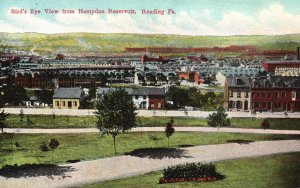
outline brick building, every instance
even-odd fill
[[[263,77],[257,78],[252,80],[251,85],[251,105],[253,110],[256,111],[292,111],[292,112],[296,111],[300,111],[300,100],[299,96],[300,92],[300,77]]]

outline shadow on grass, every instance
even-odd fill
[[[180,147],[184,147],[182,148],[187,147],[193,147],[195,145],[186,144],[182,144],[184,145],[177,145]]]
[[[185,150],[176,148],[139,148],[141,149],[137,149],[130,152],[125,153],[125,155],[129,155],[138,157],[143,158],[161,159],[166,158],[182,158],[182,157],[186,158],[190,158],[191,157],[186,155],[187,153]]]
[[[229,140],[225,141],[228,143],[233,143],[244,144],[248,144],[254,142],[253,140],[248,140],[237,139],[233,140]]]
[[[31,177],[47,176],[49,179],[54,179],[54,176],[61,176],[62,178],[71,177],[66,175],[67,172],[70,172],[75,170],[71,167],[65,166],[60,166],[53,164],[25,164],[20,166],[16,165],[6,165],[0,169],[0,176],[2,176],[8,178],[14,178]]]

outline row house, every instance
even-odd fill
[[[163,71],[151,72],[147,71],[149,72],[137,72],[135,73],[134,84],[139,85],[145,85],[149,86],[162,85],[175,83],[178,79],[177,74],[173,71]]]
[[[249,68],[235,67],[231,67],[233,68],[229,68],[220,70],[219,71],[216,75],[216,77],[217,83],[218,83],[222,86],[224,86],[226,78],[227,77],[258,77],[262,71],[260,68]]]
[[[251,94],[250,87],[250,80],[246,77],[227,77],[225,84],[224,99],[224,108],[228,110],[229,111],[249,111],[250,109]]]
[[[165,107],[165,89],[163,88],[158,88],[149,87],[145,88],[125,88],[125,89],[129,96],[131,96],[134,104],[137,109],[157,110],[166,108]],[[98,88],[97,91],[97,99],[101,99],[104,94],[112,91],[116,89],[117,88]]]
[[[251,101],[252,109],[255,111],[292,111],[292,112],[296,111],[300,111],[300,100],[299,96],[300,92],[300,77],[260,77],[262,78],[253,79],[251,83]]]
[[[247,77],[227,77],[225,84],[224,103],[224,108],[229,111],[268,111],[272,112],[281,111],[300,111],[300,77],[286,77],[270,76],[268,77],[259,77],[251,79]]]
[[[97,87],[101,86],[105,83],[133,83],[134,79],[134,71],[119,71],[113,70],[109,71],[93,70],[50,70],[44,71],[28,70],[15,70],[15,83],[20,85],[26,88],[35,88],[58,87],[75,87],[90,88],[94,86]]]

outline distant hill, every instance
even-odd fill
[[[294,34],[270,36],[269,35],[235,36],[195,36],[173,35],[159,35],[155,34],[151,35],[145,34],[108,34],[86,33],[47,34],[29,33],[0,33],[0,48],[12,48],[16,49],[36,52],[41,54],[54,53],[64,53],[68,54],[85,52],[108,53],[108,52],[113,53],[124,52],[126,47],[192,47],[196,48],[203,47],[212,47],[217,46],[221,47],[233,45],[252,45],[264,50],[295,50],[297,46],[300,46],[300,34]]]

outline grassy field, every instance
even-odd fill
[[[52,163],[52,156],[53,158],[53,163],[65,163],[69,160],[88,160],[112,156],[114,155],[113,146],[113,140],[111,136],[104,136],[99,133],[84,133],[80,134],[14,134],[12,138],[7,134],[0,134],[0,166],[7,164],[46,163]],[[138,132],[134,133],[121,134],[116,138],[117,148],[117,156],[140,148],[156,148],[167,147],[167,139],[164,133]],[[218,144],[218,140],[217,133],[199,133],[179,132],[174,134],[170,139],[170,147],[182,147],[187,145],[192,146],[214,144]],[[287,139],[300,139],[299,135],[265,135],[265,139],[263,134],[246,134],[220,133],[219,139],[219,143],[236,142],[233,140],[246,140],[250,141]],[[42,142],[48,142],[53,138],[58,140],[60,144],[57,150],[44,152],[39,149]],[[18,142],[20,146],[16,147],[15,142]]]
[[[118,187],[129,188],[141,188],[139,187],[148,188],[156,187],[169,188],[185,188],[198,187],[219,188],[228,187],[232,188],[251,187],[270,187],[274,188],[293,187],[300,187],[300,163],[299,161],[300,153],[293,153],[289,154],[286,154],[252,158],[219,162],[215,164],[218,172],[225,175],[225,179],[214,182],[200,183],[181,183],[159,184],[158,183],[159,178],[163,176],[161,172],[154,172],[149,174],[118,180],[105,182],[82,187],[91,188],[107,188],[105,187],[113,188]]]
[[[299,34],[281,35],[276,36],[264,35],[234,36],[195,36],[173,35],[164,35],[154,34],[150,35],[144,34],[108,34],[86,33],[51,34],[25,33],[18,34],[8,33],[0,33],[0,47],[6,47],[15,49],[26,50],[28,51],[34,48],[34,51],[42,54],[53,53],[65,53],[88,52],[103,53],[107,52],[111,53],[124,52],[126,47],[166,47],[164,46],[173,47],[210,47],[219,46],[242,45],[254,45],[261,49],[268,50],[280,49],[285,50],[295,50],[297,46],[300,46]]]
[[[55,120],[52,115],[29,115],[29,119],[34,124],[28,124],[26,115],[23,120],[23,122],[20,122],[20,117],[17,115],[10,115],[7,120],[8,127],[13,128],[23,127],[24,128],[83,128],[87,127],[91,128],[95,127],[96,121],[96,116],[83,116],[79,117],[75,116],[55,116]],[[290,130],[300,130],[300,119],[270,119],[270,128],[273,129]],[[247,118],[231,118],[231,127],[250,128],[260,128],[260,125],[263,119]],[[158,126],[166,126],[166,124],[170,118],[168,117],[139,117],[138,124],[141,126],[151,127]],[[174,117],[174,126],[207,126],[206,119],[199,118]]]

